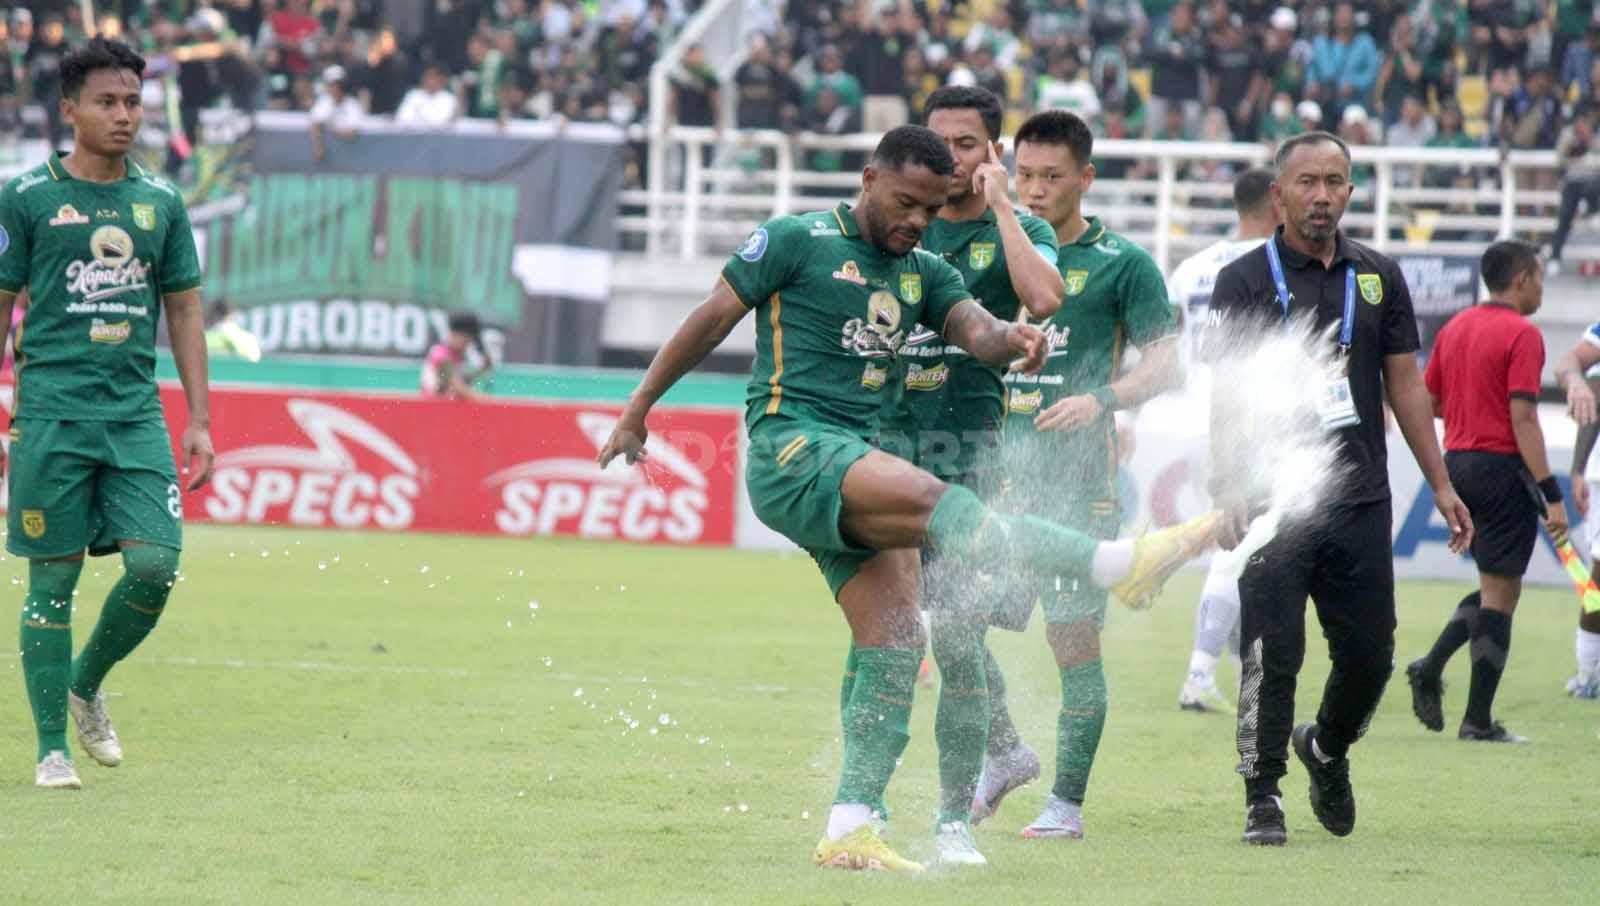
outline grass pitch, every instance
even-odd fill
[[[1014,714],[1046,762],[1046,779],[1017,793],[977,835],[990,867],[915,880],[815,870],[808,863],[830,801],[839,759],[837,689],[847,634],[806,558],[584,543],[366,535],[191,527],[181,582],[159,631],[106,684],[128,759],[114,771],[77,758],[87,788],[79,794],[32,789],[33,736],[14,647],[0,656],[0,903],[643,903],[1348,903],[1595,902],[1600,895],[1599,703],[1568,700],[1561,686],[1571,671],[1575,599],[1566,589],[1531,590],[1521,608],[1497,714],[1535,742],[1523,747],[1473,746],[1426,732],[1413,720],[1401,669],[1352,765],[1360,812],[1354,836],[1335,840],[1315,825],[1297,764],[1286,781],[1290,847],[1266,852],[1239,844],[1243,814],[1229,719],[1178,713],[1174,703],[1189,651],[1197,577],[1180,575],[1151,613],[1112,612],[1105,639],[1112,708],[1086,807],[1086,841],[1024,841],[1017,837],[1047,793],[1059,685],[1037,621],[1027,635],[991,634],[1012,681]],[[890,790],[894,841],[910,856],[929,856],[936,791],[931,691],[921,690],[907,757]],[[1440,582],[1402,585],[1399,668],[1424,650],[1465,588]],[[95,560],[86,571],[75,624],[80,645],[119,566]],[[1297,712],[1313,715],[1327,662],[1314,622]],[[1465,699],[1467,659],[1457,656],[1445,699],[1452,732]],[[12,604],[20,603],[26,566],[8,557],[0,566]]]

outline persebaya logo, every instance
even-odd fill
[[[899,277],[899,287],[900,297],[908,304],[914,305],[920,302],[922,295],[921,277],[919,273],[902,273]]]
[[[1383,301],[1383,290],[1381,276],[1377,274],[1362,274],[1357,276],[1357,281],[1362,298],[1369,304],[1378,305]]]
[[[1089,275],[1087,270],[1072,269],[1065,272],[1065,288],[1067,296],[1076,296],[1083,292]]]
[[[37,539],[43,536],[46,530],[46,521],[42,510],[23,510],[22,515],[22,526],[25,534],[32,539]]]
[[[92,322],[89,333],[90,342],[114,345],[120,344],[128,339],[132,330],[130,322],[126,320],[116,323],[108,323],[96,317]]]
[[[132,205],[133,221],[136,226],[143,230],[150,231],[156,229],[156,214],[154,205],[136,203]]]
[[[76,260],[70,263],[66,271],[68,293],[82,295],[85,302],[95,302],[125,293],[146,289],[149,270],[148,265],[134,257],[134,242],[126,231],[117,226],[107,225],[96,229],[89,240],[93,261]]]
[[[875,331],[884,336],[892,335],[898,329],[900,318],[900,302],[892,295],[884,291],[879,291],[871,294],[868,301],[868,325]]]
[[[974,243],[970,246],[969,257],[969,267],[973,270],[983,270],[993,263],[997,244],[990,242],[981,243]]]

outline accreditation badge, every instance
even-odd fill
[[[1321,383],[1317,404],[1318,412],[1324,432],[1334,432],[1360,424],[1360,417],[1356,410],[1348,379],[1348,354],[1342,351],[1335,362],[1330,366]]]

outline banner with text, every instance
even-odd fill
[[[494,534],[513,536],[560,535],[654,543],[728,545],[734,541],[741,422],[738,411],[660,407],[652,413],[649,467],[628,467],[619,460],[603,471],[594,460],[616,421],[620,407],[602,404],[450,401],[410,397],[213,388],[211,400],[217,468],[210,486],[185,498],[185,519],[194,522],[267,524],[354,529]],[[185,420],[182,390],[164,385],[163,400],[175,446]]]
[[[593,364],[598,354],[615,231],[622,133],[612,127],[523,123],[465,122],[425,132],[371,119],[348,138],[327,134],[318,159],[304,115],[261,113],[243,143],[250,149],[230,175],[231,197],[204,203],[194,216],[206,274],[206,302],[224,301],[240,311],[265,352],[419,357],[441,335],[450,312],[473,311],[489,326],[496,353],[506,361]]]

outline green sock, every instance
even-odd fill
[[[1089,776],[1105,723],[1107,708],[1107,691],[1101,658],[1096,659],[1061,670],[1062,708],[1058,716],[1057,760],[1056,778],[1052,791],[1059,798],[1080,803],[1084,800]]]
[[[1025,564],[1033,571],[1057,575],[1087,577],[1100,541],[1088,535],[1033,516],[1004,517],[985,506],[972,491],[959,485],[950,485],[933,510],[925,533],[931,547],[954,555],[989,562],[1004,562],[1008,559]]]
[[[97,694],[106,675],[114,665],[131,653],[152,631],[159,619],[176,576],[178,551],[149,544],[126,548],[123,552],[125,574],[112,588],[93,633],[72,666],[72,692],[87,701]]]
[[[68,680],[71,662],[71,633],[70,629],[72,594],[82,567],[81,560],[31,561],[29,567],[29,589],[22,609],[19,634],[22,668],[38,738],[38,757],[42,760],[51,750],[69,752],[66,739]]]
[[[847,722],[848,708],[858,669],[858,660],[857,649],[852,639],[847,656],[841,687],[840,705],[842,729],[847,729]]]
[[[921,651],[916,649],[858,648],[856,652],[858,665],[856,679],[845,716],[843,765],[835,803],[858,803],[881,809],[885,791],[900,756],[909,741],[908,726]]]
[[[1006,686],[1003,673],[992,653],[985,643],[984,649],[986,681],[989,697],[989,710],[990,720],[987,738],[988,753],[995,756],[1004,755],[1022,743],[1020,736],[1010,715],[1006,700]]]
[[[986,682],[984,649],[981,633],[969,625],[952,625],[943,622],[935,615],[931,635],[933,655],[940,672],[941,682],[935,728],[941,788],[939,822],[968,821],[985,752],[989,725],[989,695]]]

